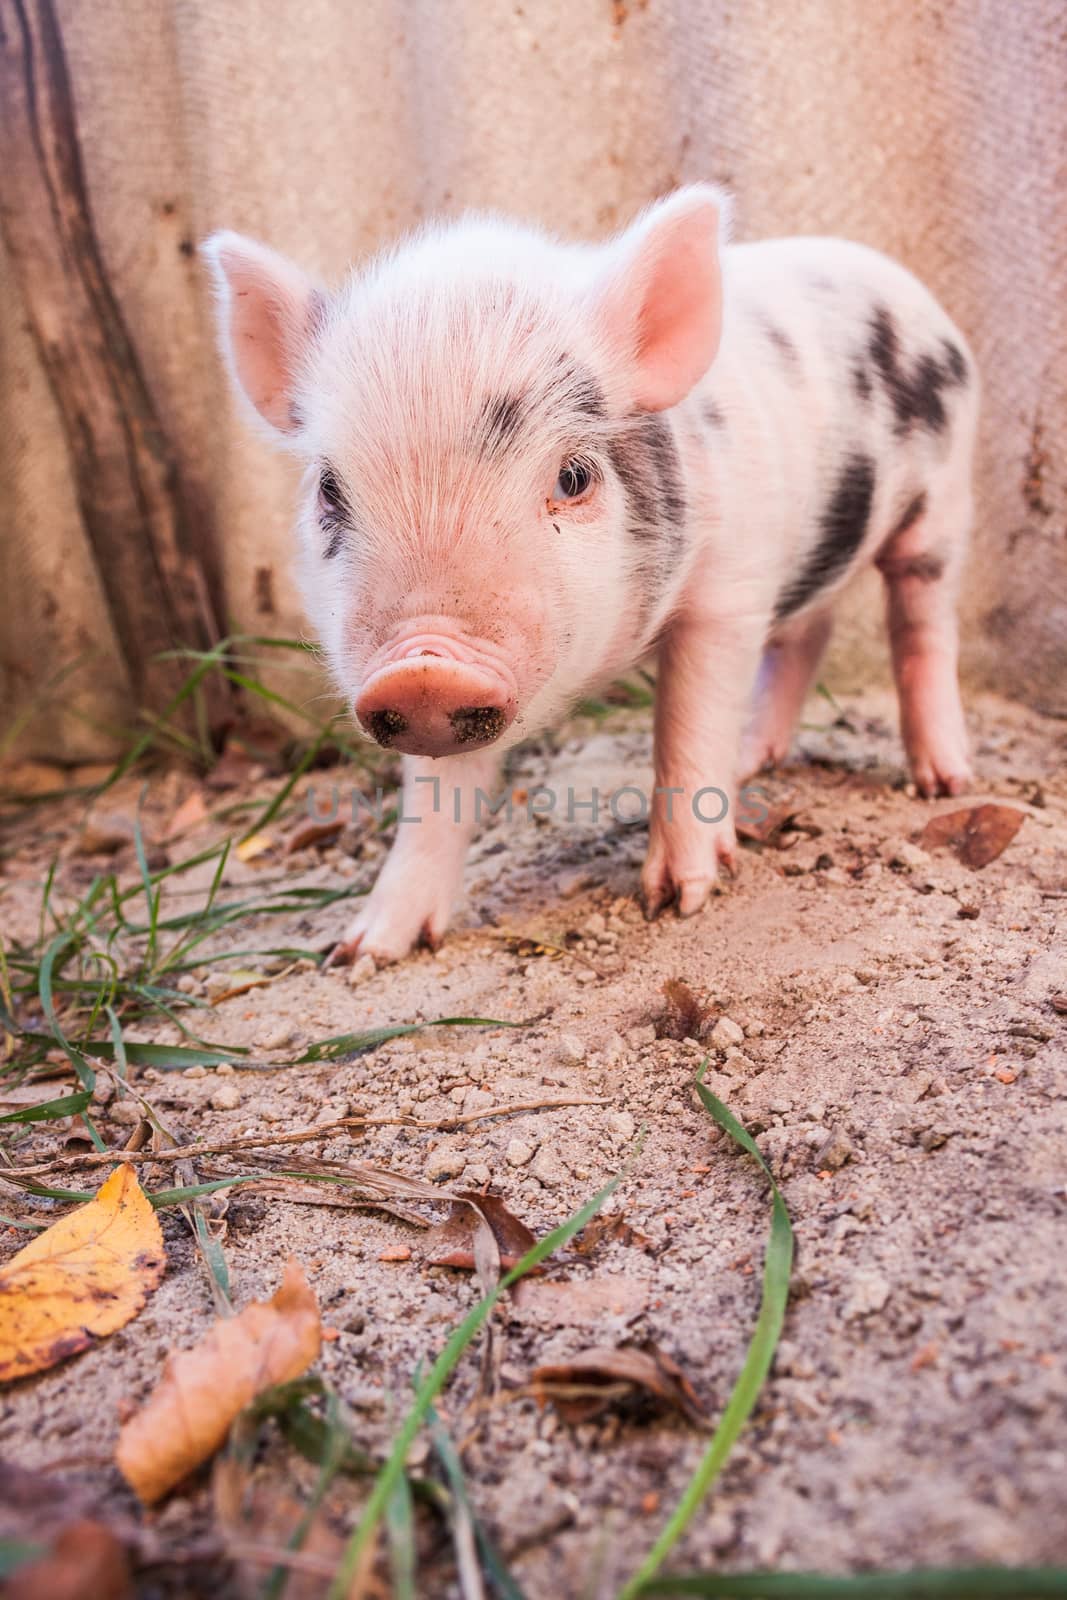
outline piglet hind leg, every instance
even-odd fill
[[[743,779],[765,768],[777,766],[786,759],[805,698],[833,627],[831,614],[827,609],[789,622],[773,633],[763,652],[749,721],[743,738],[738,775]]]
[[[712,621],[679,617],[672,623],[660,648],[654,731],[655,792],[650,814],[650,844],[640,883],[646,916],[653,917],[673,902],[682,917],[700,911],[724,867],[732,873],[736,866],[735,789],[741,732],[765,632],[765,620]]]
[[[960,493],[952,504],[927,511],[925,505],[888,543],[877,562],[886,584],[888,620],[894,675],[899,700],[902,738],[916,786],[925,797],[965,793],[972,783],[965,722],[958,684],[958,631],[956,605],[959,572],[965,550],[970,518],[970,497]]]
[[[384,964],[402,959],[419,942],[436,948],[446,931],[460,887],[468,847],[487,803],[500,760],[492,749],[436,760],[406,756],[403,763],[402,803],[395,841],[376,882],[329,961],[347,963],[364,953]]]

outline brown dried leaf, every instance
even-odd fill
[[[284,843],[284,854],[288,855],[312,846],[332,842],[343,832],[346,825],[345,819],[339,816],[331,820],[317,820],[312,817],[306,818],[293,829],[287,836]]]
[[[696,1426],[706,1424],[707,1417],[691,1385],[677,1364],[650,1340],[640,1346],[598,1347],[574,1355],[568,1362],[539,1367],[531,1374],[530,1387],[541,1405],[551,1399],[567,1423],[580,1423],[598,1415],[616,1401],[632,1399],[643,1394],[679,1411]]]
[[[83,1519],[71,1523],[58,1534],[46,1554],[17,1568],[5,1581],[2,1588],[3,1600],[132,1600],[134,1592],[130,1568],[123,1546],[112,1532],[99,1522]]]
[[[964,865],[977,870],[995,860],[1015,837],[1027,814],[1016,807],[987,803],[975,807],[944,813],[934,817],[927,823],[919,840],[920,846],[927,850],[945,847],[950,848]]]
[[[167,841],[172,841],[198,827],[207,817],[207,808],[202,791],[198,788],[192,791],[175,811],[163,835]]]
[[[574,1249],[583,1256],[591,1255],[602,1243],[615,1243],[650,1250],[654,1241],[628,1223],[623,1212],[600,1213],[576,1237]]]
[[[269,1302],[253,1302],[236,1317],[217,1320],[199,1345],[168,1359],[161,1380],[145,1405],[120,1431],[115,1460],[132,1488],[147,1505],[156,1501],[187,1474],[219,1449],[235,1416],[266,1388],[300,1377],[318,1357],[321,1341],[321,1322],[315,1297],[299,1264],[291,1258],[279,1289]]]
[[[509,1270],[536,1244],[536,1237],[527,1226],[511,1213],[499,1197],[473,1192],[463,1192],[454,1196],[449,1217],[427,1234],[428,1249],[427,1264],[477,1271],[484,1287],[493,1288],[502,1270]],[[541,1272],[544,1268],[533,1268],[533,1273]]]

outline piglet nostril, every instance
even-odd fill
[[[485,744],[492,742],[503,732],[509,721],[506,712],[500,707],[487,706],[483,707],[460,708],[449,715],[449,722],[458,741],[464,744],[474,743]]]
[[[398,711],[390,709],[381,709],[368,714],[365,720],[368,730],[379,745],[388,748],[396,738],[405,732],[408,726],[407,719]]]

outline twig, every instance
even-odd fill
[[[606,1097],[554,1098],[495,1106],[453,1117],[425,1120],[402,1116],[386,1117],[353,1116],[322,1123],[310,1128],[277,1134],[247,1135],[220,1142],[191,1144],[166,1150],[142,1151],[111,1150],[64,1156],[31,1167],[7,1168],[4,1175],[13,1178],[32,1178],[57,1172],[109,1164],[119,1160],[135,1162],[171,1162],[210,1155],[232,1154],[238,1151],[315,1141],[337,1131],[382,1126],[401,1126],[423,1131],[450,1131],[478,1120],[540,1109],[608,1104]]]

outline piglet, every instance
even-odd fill
[[[650,842],[641,882],[647,915],[673,902],[683,916],[698,911],[736,850],[733,810],[698,798],[784,758],[841,589],[872,562],[883,574],[904,744],[922,794],[959,793],[969,783],[966,735],[957,682],[956,592],[971,519],[971,468],[978,404],[976,368],[962,336],[926,289],[901,266],[864,246],[824,237],[726,245],[727,200],[716,188],[694,184],[653,205],[617,238],[597,247],[562,242],[530,227],[482,214],[423,230],[330,292],[268,247],[225,231],[204,247],[217,284],[221,343],[236,387],[261,425],[306,462],[297,518],[302,590],[334,675],[361,728],[381,745],[403,752],[403,824],[379,879],[347,933],[343,951],[391,961],[445,933],[468,845],[503,752],[654,649],[658,652]]]

